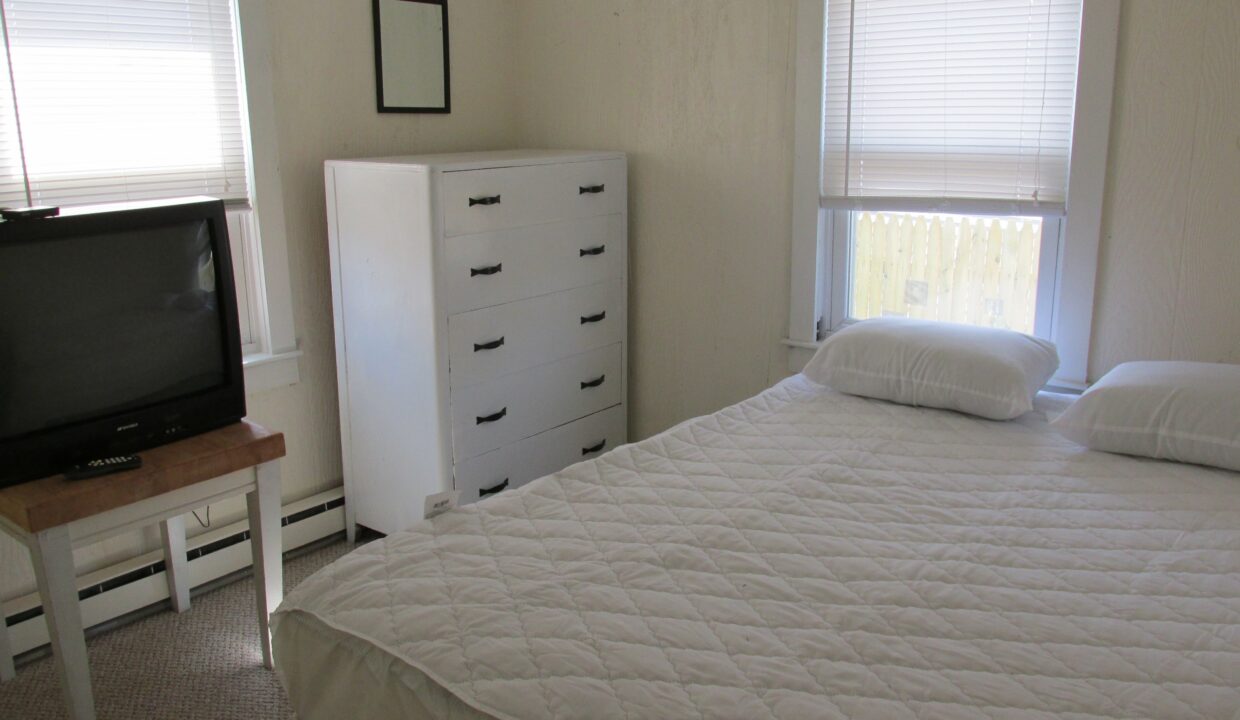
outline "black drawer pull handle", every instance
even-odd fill
[[[599,185],[579,186],[579,195],[584,194],[598,194],[604,192],[605,184],[597,184]]]
[[[607,443],[605,438],[593,446],[582,448],[582,455],[584,456],[599,452],[605,448]]]
[[[606,318],[606,312],[602,311],[597,314],[588,316],[581,316],[580,321],[581,324],[586,324],[600,322]]]
[[[492,350],[497,349],[503,346],[505,342],[505,337],[501,336],[500,338],[486,343],[474,343],[474,352],[486,350]]]
[[[506,489],[509,484],[509,478],[505,478],[502,482],[490,488],[483,488],[479,489],[479,498],[498,493]]]
[[[491,205],[496,205],[501,203],[501,195],[496,195],[494,196],[487,196],[475,198],[471,197],[468,202],[470,208],[476,205],[488,206]]]
[[[473,268],[470,269],[470,276],[473,277],[481,275],[484,276],[490,276],[502,272],[503,266],[501,262],[492,266]]]
[[[593,256],[602,255],[605,251],[605,245],[600,245],[592,248],[580,249],[579,254],[580,257]]]
[[[476,417],[476,424],[480,425],[495,422],[505,417],[507,413],[507,408],[505,407],[499,411],[491,415],[485,416],[480,416]]]
[[[595,388],[601,386],[605,381],[605,374],[589,381],[584,381],[580,383],[580,388],[583,389]]]

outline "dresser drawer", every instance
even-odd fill
[[[621,160],[601,161],[443,172],[441,199],[445,236],[464,235],[551,222],[561,220],[619,213],[625,210],[625,163]]]
[[[623,340],[626,326],[623,280],[612,281],[451,316],[448,321],[449,376],[452,388],[465,386]]]
[[[623,215],[609,215],[452,238],[445,242],[444,258],[446,310],[449,315],[566,289],[570,289],[625,276],[626,268]]]
[[[456,463],[620,403],[623,389],[623,343],[612,345],[477,384],[450,390],[454,456]]]
[[[580,461],[590,459],[624,443],[626,439],[624,406],[615,406],[605,410],[490,452],[463,461],[455,467],[455,489],[460,492],[460,503],[465,504],[518,487]]]

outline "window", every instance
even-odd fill
[[[897,316],[989,326],[1047,336],[1046,313],[1038,313],[1038,296],[1046,294],[1054,274],[1060,223],[1058,219],[1033,216],[971,215],[911,212],[842,211],[844,237],[850,262],[845,266],[849,319]]]
[[[250,122],[239,39],[236,0],[0,0],[4,47],[0,65],[0,205],[77,205],[198,195],[214,196],[226,201],[244,350],[250,358],[279,350],[272,341],[264,294],[269,270],[286,268],[285,259],[263,252],[253,200],[255,171],[249,148]],[[283,214],[282,203],[273,202],[270,212]]]
[[[41,0],[5,0],[2,4],[12,105],[3,130],[7,147],[16,144],[18,152],[5,157],[16,166],[4,169],[5,177],[22,179],[0,201],[60,205],[75,205],[205,194],[233,202],[248,203],[247,164],[230,0],[79,0],[60,2]]]
[[[1114,51],[1116,4],[1108,16],[1094,1],[1087,12],[1080,0],[827,0],[801,0],[798,44],[797,163],[794,208],[792,344],[805,344],[852,320],[894,315],[1004,327],[1053,339],[1068,358],[1058,380],[1067,386],[1084,383],[1098,231],[1089,240],[1089,215],[1100,215],[1101,172],[1095,183],[1076,166],[1104,165]],[[1081,96],[1083,84],[1105,91],[1105,108]],[[1101,123],[1102,143],[1079,148],[1082,137],[1094,143]],[[1085,70],[1101,66],[1103,83]]]

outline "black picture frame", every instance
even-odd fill
[[[442,15],[443,75],[444,98],[442,106],[427,106],[417,107],[389,105],[385,99],[383,89],[383,65],[381,0],[372,0],[377,108],[378,113],[432,113],[445,114],[451,112],[449,29],[449,17],[448,0],[402,0],[406,2],[416,2],[440,6]]]

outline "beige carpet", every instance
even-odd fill
[[[258,644],[253,581],[248,578],[193,598],[191,610],[180,615],[167,610],[94,637],[87,642],[98,720],[258,720],[295,718],[274,673],[262,667]],[[67,717],[51,657],[18,667],[18,679],[0,685],[0,720],[58,720]],[[285,563],[285,584],[288,589],[350,549],[343,540],[292,559]]]

